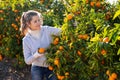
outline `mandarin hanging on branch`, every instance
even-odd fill
[[[110,76],[110,70],[107,70],[106,73],[106,75]]]
[[[107,37],[106,36],[103,40],[103,42],[108,43],[109,42],[109,38]]]
[[[82,54],[78,49],[77,53],[80,57]]]
[[[104,55],[108,52],[104,49],[102,49],[101,52],[102,55]]]
[[[59,62],[59,58],[55,58],[54,62],[54,66],[55,64],[58,68],[60,63]]]
[[[87,5],[89,2],[89,0],[86,0]]]
[[[57,75],[57,77],[59,80],[63,80],[65,77],[66,76]]]
[[[52,66],[48,66],[49,71],[50,70],[53,70],[53,67]]]
[[[97,3],[96,1],[96,7],[100,8],[101,6],[101,4],[99,0]]]
[[[73,14],[68,14],[67,17],[68,20],[71,20],[73,18]]]
[[[109,75],[109,80],[116,80],[114,79],[110,76]]]
[[[63,46],[59,46],[59,50],[63,50],[65,48]]]
[[[90,2],[90,6],[94,7],[95,3],[96,2],[91,1],[93,2]]]
[[[3,59],[2,55],[0,53],[0,61],[4,60]]]
[[[112,73],[111,76],[114,80],[117,79],[117,74],[116,73]]]
[[[20,12],[18,10],[14,10],[15,13]]]

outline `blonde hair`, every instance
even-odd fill
[[[41,25],[43,25],[43,18],[41,14],[42,13],[37,12],[39,11],[30,10],[26,12],[24,12],[22,13],[21,20],[20,19],[21,27],[20,28],[21,34],[25,35],[26,33],[26,31],[28,27],[28,22],[29,24],[32,19],[32,17],[38,15],[40,17]]]

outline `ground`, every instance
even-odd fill
[[[31,80],[30,71],[30,66],[26,66],[22,68],[16,67],[15,67],[13,63],[17,62],[16,61],[15,59],[11,60],[13,59],[4,58],[1,62],[0,60],[0,80]]]

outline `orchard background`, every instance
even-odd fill
[[[24,62],[22,48],[22,41],[23,35],[21,35],[19,30],[20,26],[20,20],[22,12],[32,9],[41,12],[44,18],[44,25],[48,25],[56,27],[60,27],[62,30],[62,32],[60,36],[54,36],[53,34],[53,39],[54,39],[50,46],[48,50],[49,54],[47,55],[48,61],[46,61],[50,64],[49,68],[54,71],[57,75],[58,80],[112,80],[120,80],[120,2],[119,0],[114,4],[107,3],[105,0],[38,0],[34,1],[24,0],[20,0],[14,1],[16,0],[6,1],[8,0],[4,1],[1,1],[0,12],[0,61],[4,60],[6,57],[12,59],[10,60],[14,59],[17,60],[12,63],[14,67],[21,68],[21,69],[26,66],[27,66]]]

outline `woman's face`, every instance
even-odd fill
[[[40,18],[37,14],[36,16],[33,16],[31,21],[30,22],[29,26],[31,30],[40,30],[41,24]]]

